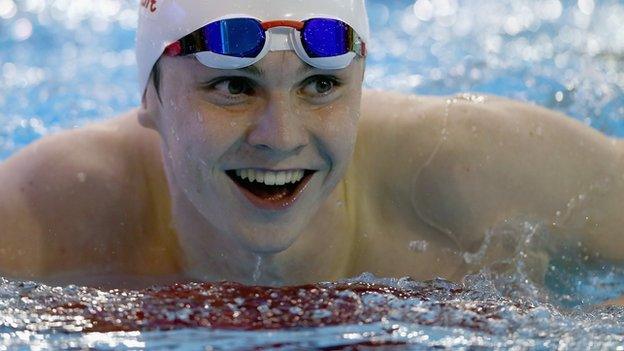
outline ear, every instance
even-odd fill
[[[159,107],[160,100],[157,93],[152,79],[151,78],[143,94],[141,101],[141,105],[138,111],[138,120],[141,125],[146,128],[157,130],[157,119],[159,118],[159,114],[160,110]]]

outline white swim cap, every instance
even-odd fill
[[[339,19],[348,24],[355,30],[365,43],[369,43],[369,24],[364,0],[141,0],[136,48],[136,56],[138,65],[140,89],[142,94],[147,85],[152,68],[167,46],[183,37],[216,20],[234,15],[242,17],[252,17],[262,21],[283,20],[295,20],[299,21],[317,17],[329,17]]]

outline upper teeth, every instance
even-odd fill
[[[236,175],[243,179],[247,179],[251,182],[255,181],[267,185],[282,185],[290,183],[296,183],[300,181],[304,176],[304,170],[286,171],[281,171],[277,172],[271,171],[265,171],[253,169],[241,169],[236,171]]]

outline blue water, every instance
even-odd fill
[[[369,4],[373,36],[365,81],[366,87],[424,94],[449,94],[466,91],[489,93],[526,101],[560,111],[609,135],[624,137],[624,3],[620,1],[498,0],[469,1],[465,0],[371,0]],[[20,290],[7,280],[0,285],[0,348],[65,348],[138,349],[147,348],[199,350],[207,346],[225,350],[258,347],[270,348],[279,343],[286,349],[348,345],[363,340],[391,340],[408,342],[414,350],[437,345],[459,349],[509,347],[547,349],[613,349],[624,344],[623,310],[619,309],[595,308],[590,305],[624,294],[624,269],[604,262],[588,262],[578,248],[556,253],[546,274],[545,288],[530,279],[525,267],[530,264],[522,253],[530,248],[518,247],[518,255],[507,264],[512,268],[487,270],[466,280],[465,287],[483,292],[477,298],[513,308],[503,297],[528,301],[537,308],[525,315],[510,313],[505,322],[516,327],[511,334],[486,333],[457,327],[425,326],[407,321],[400,316],[411,307],[395,306],[398,316],[375,324],[274,332],[233,332],[198,330],[141,333],[63,334],[29,329],[19,322],[34,317],[19,308]],[[137,106],[139,99],[133,50],[136,21],[136,0],[0,0],[0,161],[34,140],[59,130],[79,127],[89,122],[103,119]],[[527,235],[526,227],[537,224],[524,224],[517,235]]]

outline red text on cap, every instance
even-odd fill
[[[155,12],[157,9],[157,0],[141,0],[141,6],[150,11],[151,12]]]

